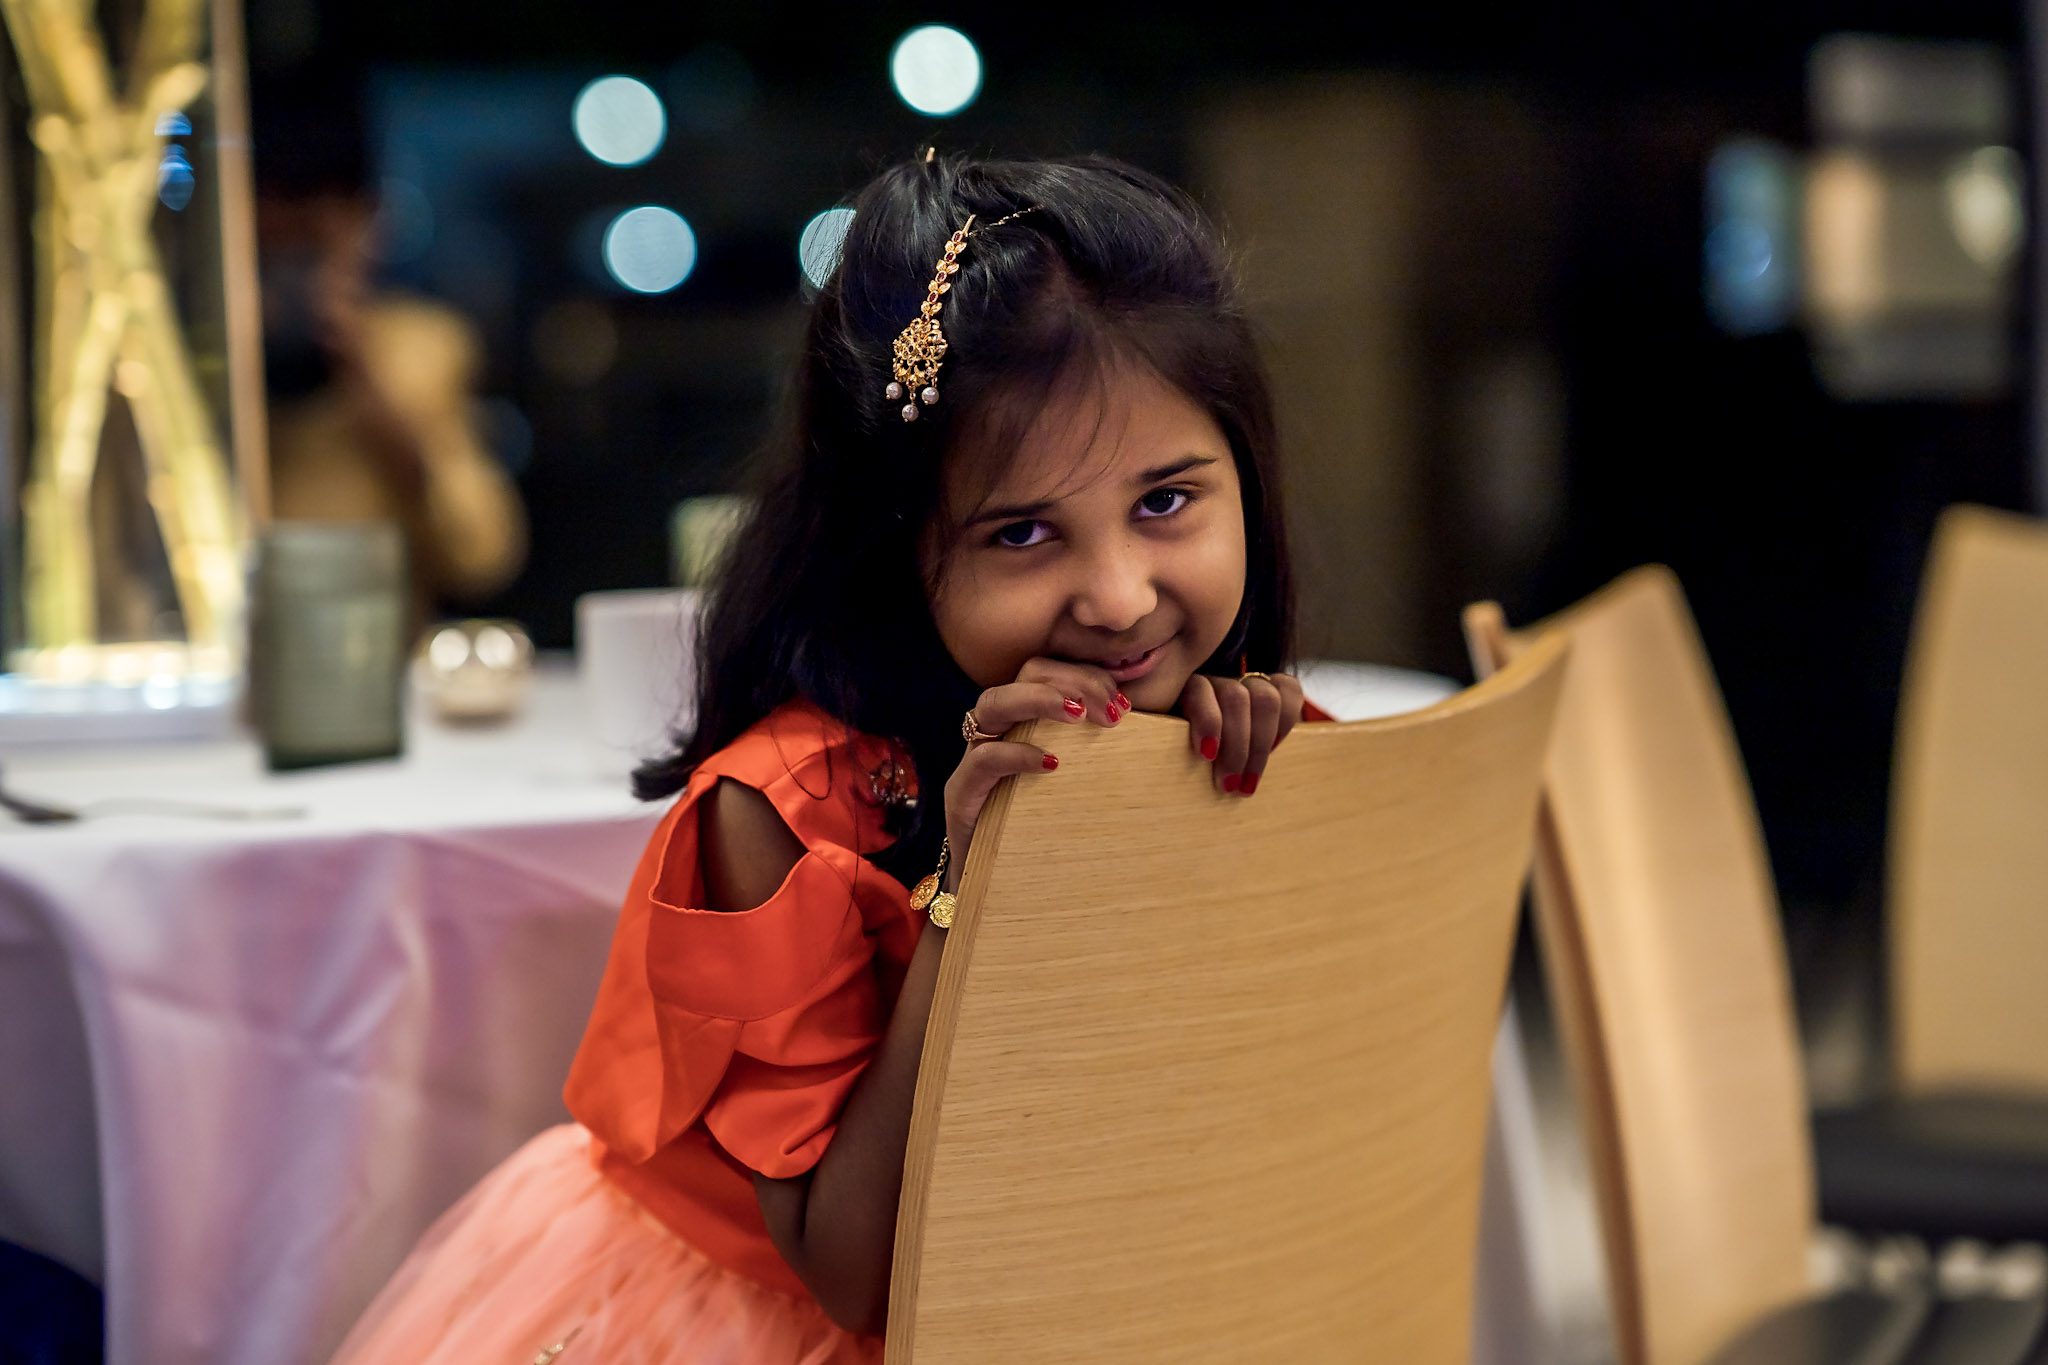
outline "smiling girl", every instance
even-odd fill
[[[1220,243],[1190,200],[1150,176],[1109,160],[981,162],[931,156],[885,172],[858,196],[841,261],[813,305],[782,453],[724,567],[704,624],[696,722],[674,755],[637,775],[643,797],[676,798],[640,860],[566,1098],[576,1120],[530,1141],[437,1223],[342,1347],[342,1361],[634,1361],[742,1365],[879,1360],[904,1149],[922,1042],[958,874],[987,798],[1003,778],[1057,782],[1058,754],[1000,738],[1029,719],[1112,726],[1133,708],[1185,717],[1194,769],[1227,801],[1253,796],[1269,756],[1303,714],[1301,687],[1285,673],[1293,618],[1267,385]]]

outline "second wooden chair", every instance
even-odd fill
[[[1561,637],[1571,643],[1572,669],[1558,707],[1534,859],[1538,937],[1583,1122],[1608,1268],[1618,1355],[1624,1365],[1790,1365],[1931,1360],[2014,1363],[2040,1328],[2040,1305],[1983,1300],[1937,1305],[1928,1292],[1815,1294],[1807,1263],[1817,1219],[1808,1110],[1776,895],[1746,776],[1712,672],[1676,579],[1661,566],[1638,569],[1558,615],[1512,634],[1491,602],[1467,609],[1466,635],[1481,676]]]

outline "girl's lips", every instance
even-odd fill
[[[1142,678],[1151,672],[1163,656],[1165,645],[1161,644],[1146,652],[1130,662],[1118,667],[1108,668],[1109,675],[1118,683],[1128,683]]]

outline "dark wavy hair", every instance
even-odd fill
[[[1240,475],[1248,556],[1244,595],[1231,632],[1202,672],[1279,671],[1292,660],[1294,609],[1276,466],[1270,389],[1229,261],[1217,234],[1192,199],[1152,175],[1110,159],[982,160],[943,155],[887,169],[857,195],[840,259],[811,309],[789,411],[754,492],[753,509],[720,563],[699,629],[700,672],[693,727],[676,735],[677,750],[635,773],[635,792],[649,800],[677,793],[697,766],[780,704],[802,697],[861,733],[897,740],[909,753],[925,799],[889,817],[895,843],[873,860],[907,881],[929,869],[945,826],[940,791],[962,752],[958,720],[980,692],[949,656],[934,627],[920,542],[941,504],[941,461],[967,451],[989,488],[1035,412],[1078,381],[1103,384],[1117,366],[1142,365],[1205,410],[1227,436]],[[916,314],[945,242],[972,214],[978,219],[940,317],[950,345],[940,383],[943,400],[908,424],[887,395],[894,338]],[[977,228],[1027,207],[1031,212],[986,233]]]

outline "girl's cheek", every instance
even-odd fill
[[[1040,618],[1044,609],[1028,595],[1002,591],[983,579],[984,592],[953,597],[941,626],[941,635],[958,664],[978,686],[991,687],[1014,681],[1024,664],[1041,651],[1047,632]]]

